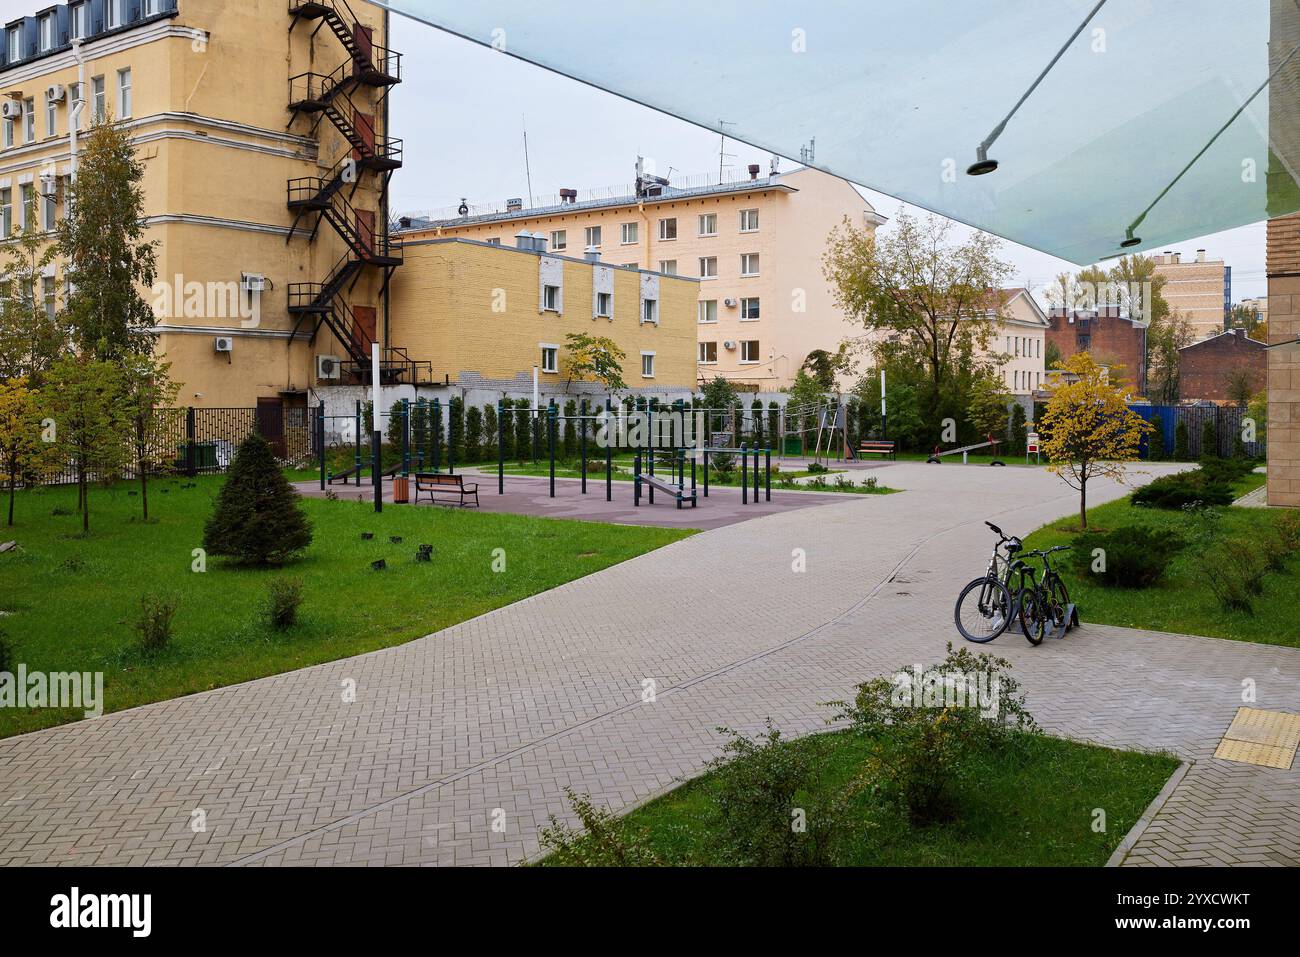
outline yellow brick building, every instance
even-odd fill
[[[127,125],[143,165],[147,236],[158,243],[159,286],[147,292],[155,302],[160,348],[172,362],[183,404],[201,406],[302,405],[315,379],[316,354],[363,354],[383,331],[384,285],[401,256],[387,245],[386,181],[400,161],[400,143],[386,137],[386,93],[400,78],[400,57],[385,48],[385,13],[369,4],[327,0],[81,0],[6,24],[0,95],[6,115],[0,135],[0,205],[9,228],[20,228],[29,213],[22,199],[36,189],[35,209],[46,229],[63,213],[81,142],[96,116],[107,114]],[[53,309],[63,292],[61,272],[56,264],[41,293]]]
[[[414,355],[438,356],[433,378],[485,389],[531,389],[533,367],[537,367],[541,388],[549,393],[568,384],[563,372],[568,333],[610,338],[624,351],[623,378],[631,389],[694,389],[695,311],[698,281],[556,254],[537,248],[529,235],[508,246],[451,238],[410,240],[404,244],[406,263],[392,287],[391,333]]]

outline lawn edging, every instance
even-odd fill
[[[1148,806],[1141,816],[1121,841],[1104,866],[1108,868],[1121,866],[1126,857],[1141,838],[1148,827],[1185,777],[1194,761],[1184,759],[1174,771],[1164,786]]]

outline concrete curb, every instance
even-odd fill
[[[1193,761],[1184,761],[1173,773],[1164,786],[1117,847],[1106,863],[1106,867],[1119,867],[1128,854],[1140,839],[1150,823],[1160,811],[1186,775],[1192,765]]]

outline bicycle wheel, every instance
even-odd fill
[[[954,617],[956,628],[966,640],[977,643],[986,643],[998,637],[1008,626],[1012,608],[1012,598],[1005,585],[994,579],[986,577],[971,581],[962,591],[955,606]]]
[[[1064,630],[1068,632],[1073,626],[1072,621],[1067,619],[1066,615],[1069,605],[1069,597],[1063,580],[1056,576],[1051,583],[1051,601],[1053,616],[1053,623],[1058,630],[1064,625]]]
[[[1018,615],[1022,632],[1031,645],[1040,645],[1045,637],[1047,625],[1047,616],[1045,612],[1045,602],[1037,589],[1025,589],[1020,593]]]

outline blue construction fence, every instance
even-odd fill
[[[1180,422],[1186,422],[1190,460],[1198,459],[1207,452],[1203,447],[1204,428],[1207,421],[1213,422],[1217,448],[1208,451],[1227,458],[1238,452],[1237,437],[1243,435],[1243,420],[1250,416],[1247,410],[1239,407],[1201,406],[1132,405],[1131,409],[1149,422],[1159,416],[1164,442],[1164,458],[1173,459],[1177,429]],[[1247,457],[1262,458],[1266,455],[1266,444],[1262,435],[1264,423],[1256,423],[1257,437],[1254,441],[1240,443]],[[1149,458],[1150,436],[1143,440],[1142,458]]]

